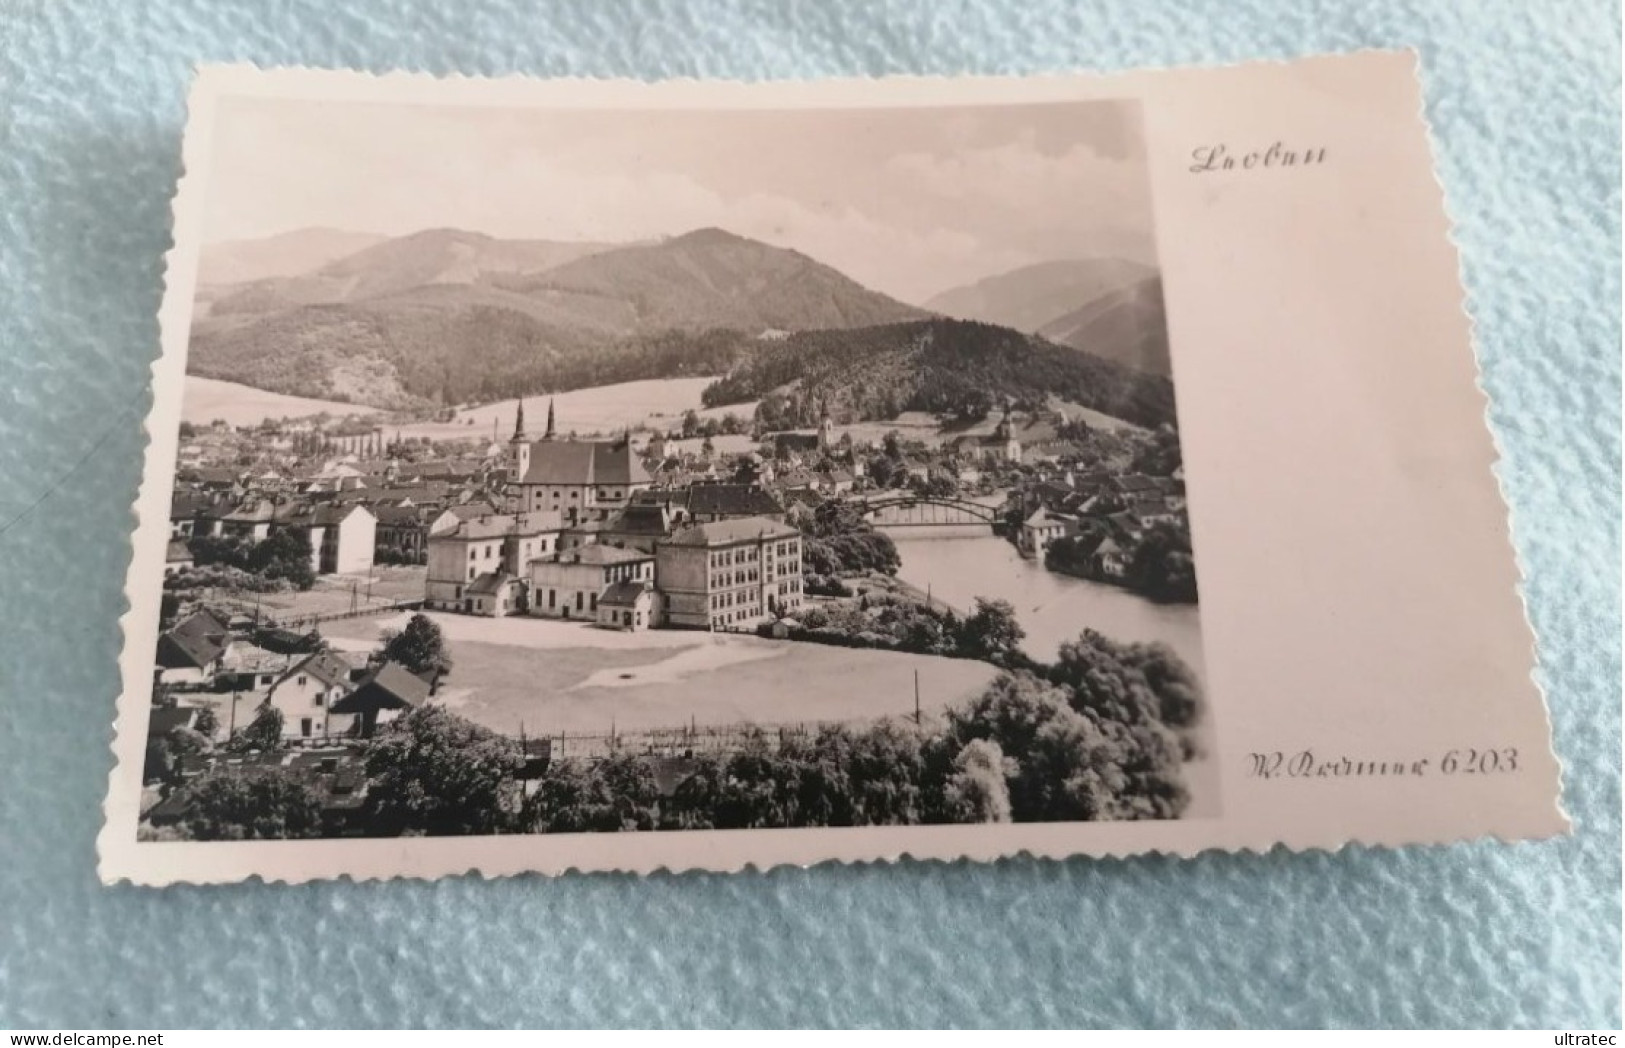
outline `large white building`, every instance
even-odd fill
[[[793,615],[802,607],[802,536],[796,528],[760,516],[722,520],[685,527],[656,546],[656,585],[665,601],[664,617],[671,626],[705,629],[752,627],[776,614]]]

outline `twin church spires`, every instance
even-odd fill
[[[521,397],[517,409],[515,430],[510,442],[511,444],[527,443],[532,439],[526,431],[525,421],[524,401]],[[552,440],[556,438],[556,422],[554,401],[550,398],[548,408],[546,430],[542,440]]]

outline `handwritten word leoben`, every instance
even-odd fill
[[[1191,173],[1200,173],[1241,169],[1245,170],[1294,167],[1325,164],[1327,151],[1324,147],[1301,150],[1288,149],[1278,140],[1266,149],[1252,151],[1238,156],[1231,153],[1226,145],[1221,144],[1201,146],[1192,151],[1193,162],[1189,169]]]

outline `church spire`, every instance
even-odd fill
[[[550,440],[555,439],[556,433],[555,405],[554,400],[550,398],[549,403],[545,435],[544,439]]]
[[[512,440],[516,442],[527,439],[527,435],[525,431],[524,410],[524,399],[520,398],[517,409],[516,418],[516,422]]]

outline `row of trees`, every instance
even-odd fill
[[[519,780],[526,760],[517,743],[432,704],[413,710],[381,730],[364,755],[368,787],[362,821],[368,835],[605,832],[664,829],[765,828],[1016,821],[1160,819],[1178,817],[1189,801],[1181,767],[1192,753],[1191,732],[1201,712],[1200,690],[1188,667],[1162,645],[1121,644],[1087,630],[1048,666],[1031,665],[1004,673],[983,692],[937,719],[826,726],[809,733],[756,734],[735,753],[692,757],[675,789],[662,792],[648,758],[623,754],[596,761],[560,760],[549,765],[528,797]],[[322,833],[317,794],[296,778],[219,773],[194,784],[183,833],[199,839],[312,836]]]

